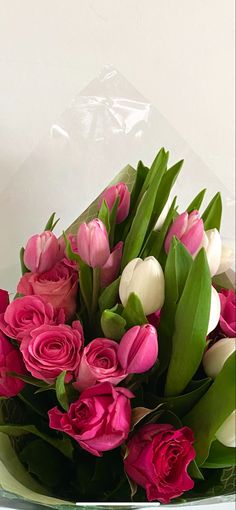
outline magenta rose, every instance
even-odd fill
[[[28,371],[35,377],[50,383],[54,382],[62,371],[66,371],[72,376],[77,373],[79,367],[84,340],[83,335],[82,327],[79,321],[74,321],[71,327],[67,325],[43,325],[29,332],[28,336],[24,337],[20,345],[20,349],[22,353],[25,365]]]
[[[2,289],[0,289],[0,313],[4,313],[9,303],[9,295],[7,291]]]
[[[65,314],[63,309],[55,311],[52,305],[43,301],[41,297],[31,295],[15,299],[6,309],[5,313],[0,314],[0,329],[9,337],[19,341],[32,330],[44,324],[59,324],[65,322]]]
[[[187,468],[190,463],[195,457],[195,451],[193,447],[194,438],[191,429],[184,427],[176,431],[173,426],[169,424],[147,424],[142,427],[130,440],[127,445],[128,449],[128,454],[124,461],[125,470],[130,478],[146,490],[148,502],[156,500],[162,503],[168,503],[172,499],[178,497],[184,492],[193,488],[194,483],[187,473]]]
[[[37,295],[41,297],[45,303],[50,303],[56,309],[64,309],[67,319],[73,317],[76,311],[76,302],[78,286],[78,273],[71,268],[67,266],[62,262],[58,262],[50,271],[41,274],[35,273],[25,273],[22,277],[17,288],[17,292],[23,295]]]
[[[96,456],[101,456],[103,452],[114,449],[122,444],[129,434],[131,422],[131,410],[130,399],[134,396],[128,389],[120,387],[115,388],[109,383],[102,383],[87,389],[82,393],[77,401],[71,404],[67,413],[63,413],[56,407],[52,409],[48,412],[49,418],[49,424],[51,428],[64,432],[74,438],[82,448]]]
[[[4,335],[0,331],[0,397],[7,397],[7,398],[15,396],[20,392],[21,392],[25,384],[24,382],[17,378],[12,376],[8,375],[8,372],[15,372],[21,375],[26,374],[26,370],[23,362],[21,353],[16,349]]]
[[[221,304],[220,327],[224,334],[230,337],[236,337],[236,295],[233,289],[228,290],[222,289],[219,295]]]

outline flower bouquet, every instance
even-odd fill
[[[20,253],[22,273],[14,299],[9,303],[8,291],[0,290],[0,446],[6,471],[9,459],[14,457],[14,468],[9,464],[8,475],[18,480],[11,491],[4,475],[4,469],[0,470],[0,486],[6,491],[22,495],[22,487],[28,488],[25,497],[52,506],[85,502],[181,502],[234,492],[235,440],[235,363],[236,329],[235,316],[236,302],[233,284],[225,274],[232,264],[232,251],[222,244],[220,233],[222,206],[220,192],[215,195],[203,213],[199,212],[206,190],[201,190],[184,211],[178,211],[177,196],[170,201],[171,191],[181,169],[183,160],[168,168],[168,152],[161,148],[149,169],[140,161],[136,170],[128,166],[87,210],[58,239],[53,232],[58,221],[52,213],[42,233],[32,236]]]

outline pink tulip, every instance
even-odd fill
[[[173,236],[177,237],[181,242],[188,250],[194,256],[202,246],[204,231],[204,227],[203,222],[199,215],[198,211],[194,210],[189,214],[185,212],[179,215],[175,220],[170,228],[165,241],[165,249],[168,254]]]
[[[101,287],[103,288],[107,286],[115,280],[118,274],[120,267],[121,260],[122,256],[123,242],[119,242],[114,248],[110,255],[105,264],[101,269]]]
[[[129,213],[130,203],[130,193],[128,189],[127,185],[121,182],[116,185],[110,187],[105,190],[101,197],[99,201],[99,208],[101,207],[103,200],[105,200],[110,211],[112,209],[118,196],[119,196],[119,202],[117,211],[116,222],[117,224],[121,223],[125,220]]]
[[[147,371],[155,364],[158,353],[158,342],[156,329],[151,324],[146,324],[141,326],[135,326],[128,330],[122,338],[119,345],[118,352],[118,359],[123,369],[129,374],[136,373],[142,373]]]
[[[50,270],[57,262],[59,258],[60,248],[58,241],[55,235],[50,231],[45,231],[41,234],[37,234],[32,236],[28,241],[25,249],[24,256],[24,262],[26,266],[31,272],[36,273],[43,273]]]
[[[9,295],[7,291],[2,289],[0,289],[0,313],[4,313],[9,304]]]
[[[109,242],[107,232],[105,226],[102,221],[98,219],[94,219],[87,224],[86,223],[82,223],[79,228],[77,236],[77,249],[78,253],[81,258],[85,263],[93,268],[98,267],[102,267],[107,261],[110,254]]]

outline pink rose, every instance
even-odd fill
[[[119,242],[114,248],[104,266],[101,267],[101,287],[103,288],[107,286],[115,280],[119,272],[121,262],[123,246],[123,242]]]
[[[119,362],[117,354],[119,348],[119,344],[112,340],[104,338],[96,338],[86,346],[83,352],[79,369],[77,382],[73,386],[80,391],[82,391],[98,382],[109,382],[114,385],[118,384],[121,381],[128,375],[122,368]]]
[[[51,270],[42,274],[34,273],[26,273],[21,279],[17,288],[17,292],[23,295],[37,295],[41,297],[45,303],[50,303],[56,309],[64,309],[66,315],[66,319],[73,317],[76,311],[76,302],[78,286],[78,273],[71,268],[66,266],[63,262],[58,262]]]
[[[7,372],[15,372],[22,375],[27,373],[25,369],[21,354],[0,331],[0,397],[7,397],[7,398],[15,396],[21,391],[26,384],[18,378],[9,376]]]
[[[128,449],[128,455],[124,461],[125,469],[129,477],[146,490],[148,502],[156,500],[162,503],[166,504],[172,499],[178,497],[184,492],[193,488],[194,483],[187,473],[187,468],[190,463],[195,457],[195,451],[193,447],[194,438],[191,429],[184,427],[176,431],[173,426],[169,424],[147,424],[142,427],[130,440],[127,445]]]
[[[102,452],[114,449],[122,444],[129,434],[131,421],[131,410],[130,399],[134,396],[128,389],[120,387],[115,388],[109,383],[102,383],[86,390],[82,393],[77,401],[71,404],[68,413],[63,413],[56,407],[52,409],[48,412],[49,418],[49,424],[51,428],[64,432],[74,438],[79,444],[83,448],[95,456],[101,456]]]
[[[54,310],[53,306],[49,303],[45,303],[40,296],[27,296],[15,299],[6,309],[5,313],[0,314],[0,329],[9,337],[21,341],[24,336],[32,330],[44,324],[59,324],[65,322],[65,314],[62,308],[59,312]]]
[[[0,313],[4,313],[9,303],[9,296],[8,292],[2,289],[0,289]]]
[[[233,289],[228,290],[222,289],[219,294],[221,305],[220,327],[224,334],[230,337],[236,337],[236,295]]]
[[[74,321],[71,327],[67,325],[43,325],[29,332],[28,336],[24,337],[20,345],[20,349],[22,353],[25,365],[28,371],[35,377],[50,383],[54,382],[63,370],[72,375],[77,374],[80,362],[82,349],[84,341],[82,327],[79,321]]]

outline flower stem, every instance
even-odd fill
[[[93,288],[92,297],[91,316],[91,321],[95,321],[99,294],[100,286],[100,269],[99,267],[95,267],[94,269],[93,267]]]

